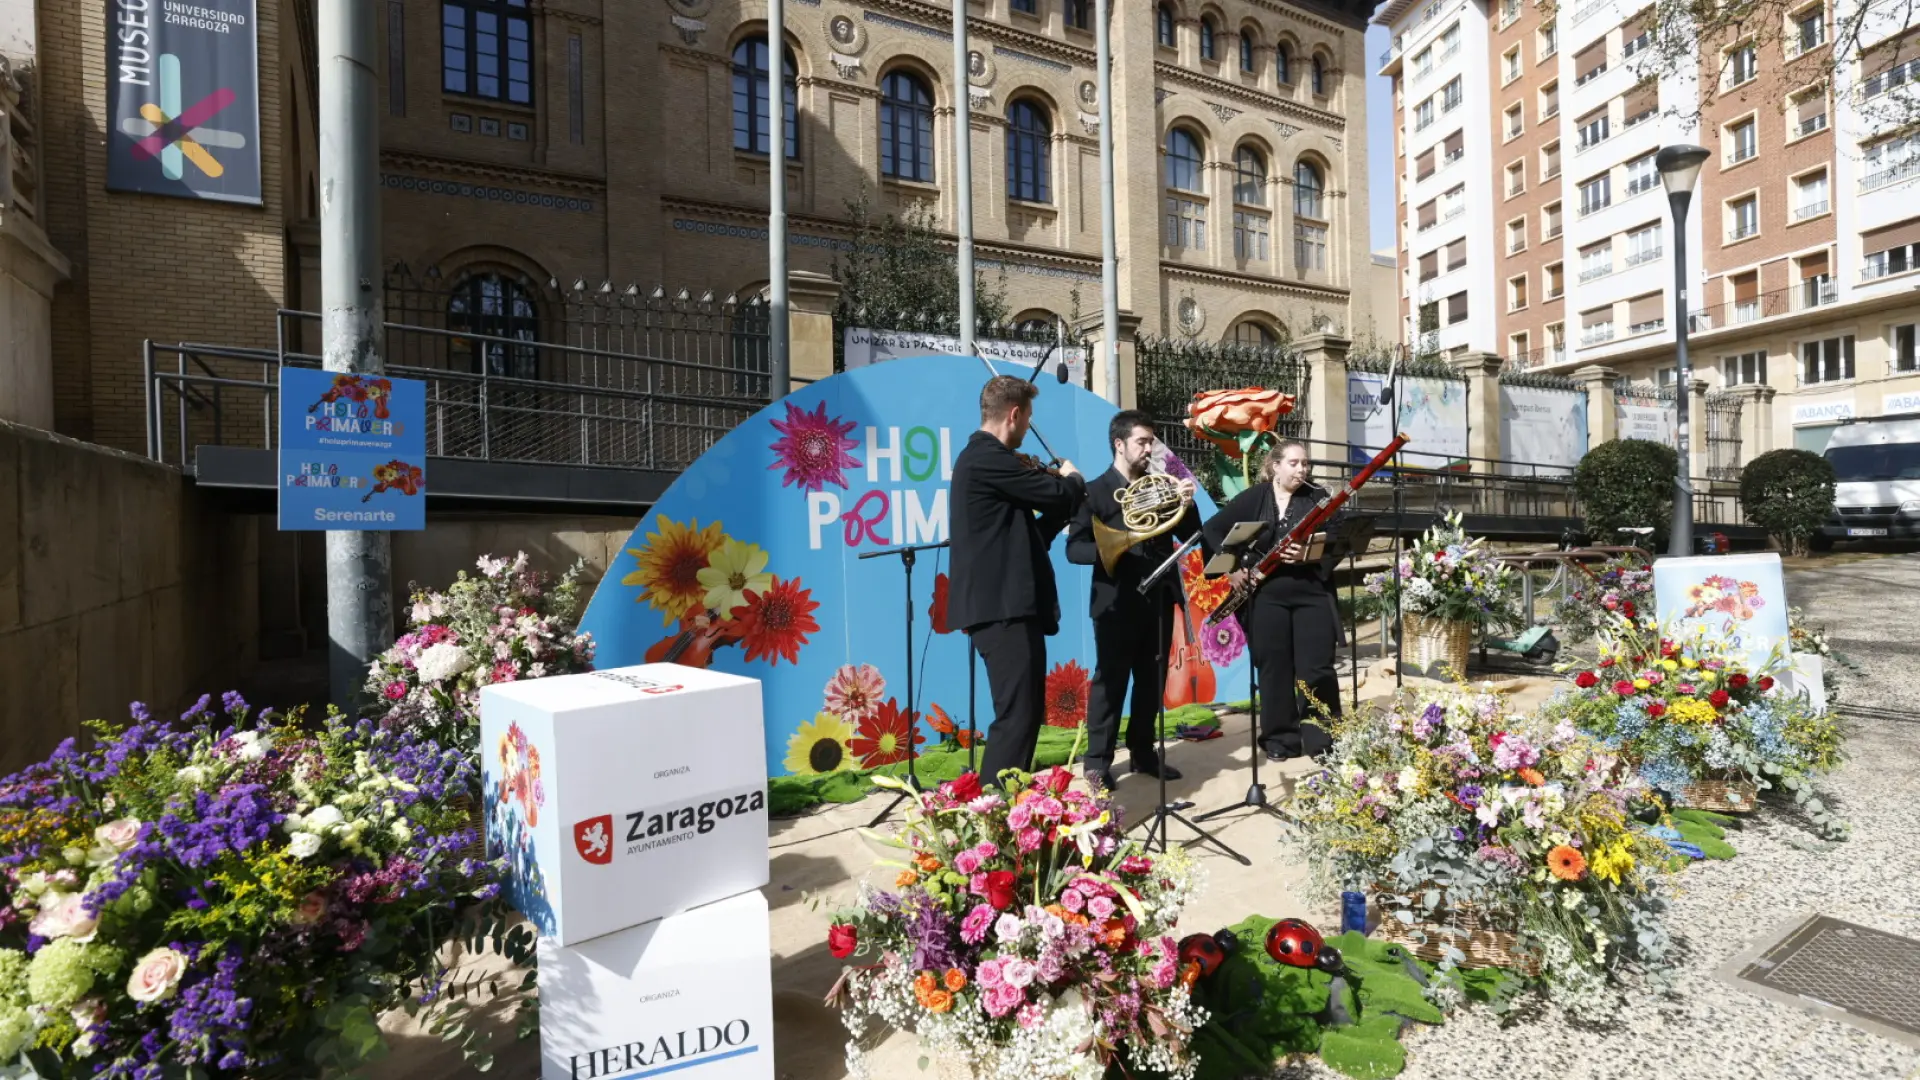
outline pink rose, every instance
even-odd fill
[[[1040,847],[1044,839],[1044,835],[1039,829],[1027,828],[1019,831],[1016,835],[1016,847],[1022,853],[1031,853]]]
[[[988,1014],[995,1017],[1003,1017],[1026,1004],[1026,996],[1023,990],[1003,983],[984,991],[983,1002]]]
[[[976,970],[975,980],[982,989],[990,991],[1003,985],[1002,974],[1002,961],[998,959],[991,959],[981,963]]]
[[[137,963],[127,984],[127,993],[135,1002],[148,1003],[167,999],[174,994],[187,966],[186,956],[172,949],[163,947],[152,950]]]
[[[959,852],[954,858],[953,867],[957,872],[970,876],[979,870],[981,858],[974,850],[970,849]]]
[[[1002,981],[1008,986],[1023,990],[1033,982],[1036,973],[1034,964],[1030,961],[1020,958],[1006,960],[1002,968]]]
[[[1086,909],[1086,896],[1077,889],[1069,889],[1061,895],[1061,904],[1067,911],[1078,914]]]
[[[82,895],[50,892],[43,898],[40,910],[28,926],[31,933],[49,939],[71,937],[83,943],[91,941],[98,925],[98,916],[85,910]]]
[[[94,834],[95,840],[117,852],[125,852],[137,842],[141,828],[141,822],[137,819],[128,817],[115,820],[96,828]]]
[[[1087,911],[1092,917],[1102,920],[1108,919],[1114,914],[1115,904],[1111,898],[1100,896],[1092,899],[1087,906]]]
[[[291,921],[296,925],[303,926],[317,925],[327,915],[329,908],[326,898],[320,892],[314,892],[307,895],[297,907]]]

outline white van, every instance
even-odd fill
[[[1920,538],[1920,418],[1849,422],[1834,430],[1824,453],[1836,474],[1835,512],[1815,539],[1823,546],[1839,539]]]

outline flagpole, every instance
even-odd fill
[[[1117,407],[1121,400],[1121,381],[1118,360],[1119,307],[1117,269],[1117,233],[1115,199],[1110,30],[1108,0],[1094,0],[1096,32],[1102,220],[1102,283],[1103,327],[1101,345],[1104,373],[1102,394]]]
[[[786,151],[785,92],[784,0],[768,0],[768,59],[767,130],[769,161],[769,399],[777,401],[791,389],[789,339],[788,227],[785,176]]]
[[[956,179],[958,255],[958,334],[961,354],[974,354],[976,325],[970,118],[971,72],[966,0],[953,0],[954,86],[954,166]]]

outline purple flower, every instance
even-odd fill
[[[1203,631],[1201,638],[1202,654],[1209,663],[1224,667],[1239,659],[1246,646],[1246,636],[1236,616],[1230,616]]]

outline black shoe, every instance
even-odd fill
[[[1297,756],[1297,751],[1285,747],[1263,746],[1264,755],[1270,763],[1283,763]]]
[[[1110,792],[1116,789],[1116,781],[1109,768],[1087,768],[1084,774],[1089,786],[1096,792]]]
[[[1131,763],[1131,771],[1153,777],[1173,781],[1181,779],[1183,774],[1176,767],[1159,761],[1153,757],[1135,757]]]

